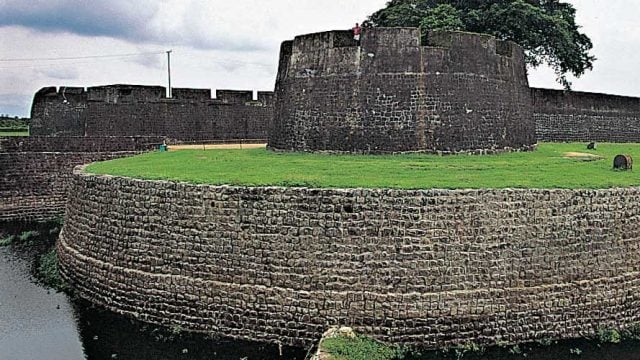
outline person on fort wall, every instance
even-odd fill
[[[362,29],[359,24],[360,23],[356,23],[355,25],[356,26],[352,28],[353,36],[354,40],[359,47],[360,44],[360,40]]]

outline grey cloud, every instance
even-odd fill
[[[146,23],[151,20],[158,10],[158,5],[152,1],[146,0],[138,0],[134,2],[122,0],[101,1],[75,0],[36,0],[32,1],[16,0],[5,0],[0,11],[0,26],[21,26],[45,32],[66,32],[90,36],[105,36],[138,41],[150,37],[145,27]]]
[[[54,66],[49,68],[41,69],[37,70],[38,73],[53,79],[62,80],[74,80],[78,78],[79,74],[78,70],[74,68],[67,67],[59,68]]]
[[[219,49],[241,51],[263,50],[264,48],[260,42],[247,36],[239,39],[227,39],[231,34],[222,32],[217,34],[211,31],[211,24],[191,21],[191,16],[198,17],[197,10],[183,14],[184,17],[181,28],[169,30],[154,28],[153,22],[159,14],[161,2],[150,0],[138,0],[134,1],[124,0],[96,1],[82,0],[1,0],[0,5],[0,26],[20,26],[43,32],[64,32],[87,36],[102,36],[125,40],[134,43],[186,46],[201,49]]]
[[[234,41],[229,39],[208,37],[197,30],[192,32],[193,35],[187,37],[181,36],[176,39],[181,41],[181,44],[185,44],[198,49],[224,50],[233,51],[245,52],[264,50],[268,49],[268,46],[257,40],[243,39],[239,41]]]

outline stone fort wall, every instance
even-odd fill
[[[191,89],[173,88],[173,98],[166,98],[164,86],[111,85],[85,88],[61,87],[46,87],[37,92],[33,101],[31,113],[32,121],[30,130],[32,135],[63,136],[163,136],[180,141],[205,140],[266,139],[273,113],[273,92],[257,92],[257,100],[253,100],[253,91],[218,90],[214,100],[210,89]]]
[[[531,101],[522,48],[513,43],[500,41],[488,35],[454,32],[430,32],[426,46],[421,46],[421,32],[415,28],[377,28],[364,30],[360,46],[356,46],[349,31],[334,31],[299,36],[282,44],[276,87],[276,111],[269,144],[272,149],[302,151],[334,151],[376,153],[414,151],[453,153],[458,152],[492,152],[513,149],[529,149],[536,143]]]
[[[155,148],[162,142],[162,138],[145,137],[7,137],[0,139],[0,222],[9,221],[42,221],[58,218],[63,215],[73,169],[76,165],[134,155]]]
[[[592,141],[607,142],[640,142],[640,98],[593,93],[540,89],[532,88],[534,114],[536,125],[536,136],[539,141],[564,142],[579,141],[588,142]]]
[[[261,188],[193,185],[166,181],[145,181],[119,177],[88,175],[78,168],[70,194],[67,216],[58,246],[62,274],[84,298],[121,313],[151,322],[254,340],[307,346],[317,340],[329,325],[348,325],[384,341],[435,346],[474,343],[489,344],[591,335],[600,327],[625,327],[640,320],[640,188],[593,190],[432,190]]]
[[[302,36],[291,42],[283,42],[277,85],[281,100],[278,106],[278,123],[271,124],[274,114],[275,98],[272,92],[258,92],[257,100],[253,100],[251,91],[218,90],[214,99],[209,89],[173,89],[173,99],[166,99],[164,86],[115,85],[85,88],[61,87],[46,87],[37,92],[33,100],[31,134],[42,136],[163,136],[179,141],[256,139],[267,139],[272,129],[271,149],[312,151],[321,150],[371,152],[423,151],[446,153],[464,151],[494,152],[506,148],[531,128],[529,115],[534,117],[535,141],[561,141],[640,142],[640,98],[602,94],[531,88],[529,96],[523,92],[527,81],[520,72],[521,52],[516,45],[499,41],[487,36],[461,33],[434,33],[429,39],[429,46],[418,46],[415,29],[394,30],[390,35],[379,29],[363,38],[363,48],[354,47],[349,32],[336,31]]]

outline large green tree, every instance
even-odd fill
[[[532,68],[546,63],[553,68],[557,76],[557,81],[568,89],[571,84],[567,77],[568,73],[578,77],[592,69],[595,58],[590,52],[592,44],[588,36],[580,32],[580,28],[575,21],[576,10],[572,5],[558,0],[392,0],[387,3],[386,7],[370,15],[365,25],[392,27],[397,26],[420,27],[424,35],[429,30],[460,30],[490,34],[500,39],[514,41],[525,48],[527,62]]]

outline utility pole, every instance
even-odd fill
[[[172,51],[173,50],[168,50],[167,52],[166,50],[167,55],[167,59],[168,81],[168,85],[167,98],[172,98],[171,76],[170,56]]]

